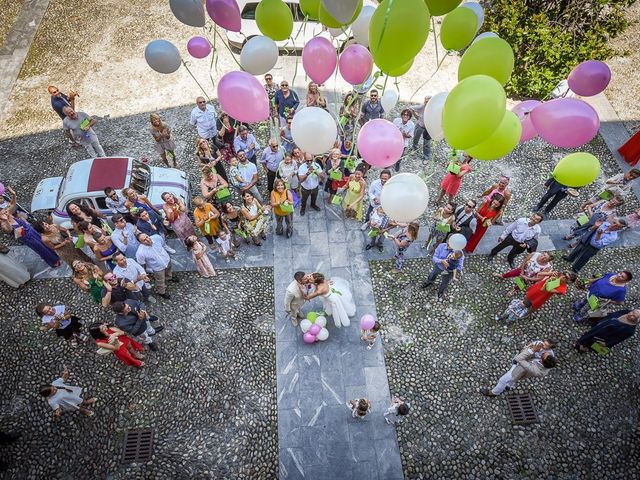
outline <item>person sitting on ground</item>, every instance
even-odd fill
[[[87,338],[81,331],[82,323],[80,318],[74,315],[62,304],[54,306],[47,303],[41,303],[36,306],[36,312],[41,319],[43,330],[55,330],[57,336],[63,337],[66,340],[73,346],[77,346],[77,340],[85,341]]]
[[[54,411],[54,416],[59,417],[63,412],[70,411],[78,411],[88,417],[94,416],[94,412],[87,409],[86,407],[96,402],[98,398],[94,397],[85,400],[81,397],[82,391],[81,387],[67,385],[69,374],[67,367],[63,371],[62,376],[54,381],[49,385],[42,385],[39,391],[40,395],[47,398],[48,403]]]
[[[632,280],[633,276],[631,272],[627,271],[621,271],[616,273],[612,272],[607,273],[600,277],[593,278],[589,281],[586,295],[580,300],[573,302],[572,307],[575,313],[574,318],[575,322],[583,322],[589,319],[596,320],[606,316],[608,304],[612,307],[622,304],[626,298],[627,290],[627,284]]]
[[[143,348],[141,344],[130,338],[120,329],[108,323],[94,323],[89,328],[89,332],[100,348],[111,351],[118,359],[126,365],[130,365],[138,367],[144,367],[143,358]]]
[[[629,310],[629,308],[612,313],[605,317],[595,326],[579,338],[574,347],[581,353],[585,353],[590,349],[607,354],[609,349],[629,338],[635,334],[637,326],[640,321],[640,309]]]

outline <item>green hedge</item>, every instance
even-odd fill
[[[565,78],[574,66],[583,61],[591,59],[604,60],[623,53],[609,47],[607,41],[624,31],[628,24],[623,11],[636,0],[492,0],[483,2],[486,12],[483,31],[493,31],[511,44],[515,54],[515,70],[506,88],[510,96],[544,98],[554,89],[558,82]]]

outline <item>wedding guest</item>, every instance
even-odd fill
[[[534,207],[533,212],[539,212],[544,206],[544,214],[545,216],[551,212],[558,204],[558,203],[569,195],[569,188],[566,186],[558,182],[552,177],[546,180],[544,185],[547,189],[545,193],[541,198],[537,205]]]
[[[375,344],[381,325],[377,320],[372,328],[368,330],[362,330],[362,328],[360,332],[361,336],[361,339],[367,343],[367,350],[371,350]]]
[[[80,249],[75,247],[72,236],[66,228],[44,221],[39,220],[33,223],[33,228],[40,233],[42,242],[51,249],[66,263],[71,266],[75,260],[86,262],[91,262],[91,259]]]
[[[486,202],[491,199],[496,197],[497,194],[503,197],[503,201],[498,215],[493,222],[494,223],[500,225],[502,224],[502,216],[511,198],[511,191],[508,187],[510,178],[502,174],[496,184],[493,184],[481,194],[478,197],[484,197],[484,201]]]
[[[173,193],[165,192],[160,196],[164,202],[163,208],[165,215],[165,217],[180,240],[183,242],[190,236],[195,234],[194,228],[187,214],[187,208],[182,198],[176,197]]]
[[[240,123],[230,117],[226,112],[222,112],[216,122],[216,127],[218,131],[216,136],[214,139],[214,143],[219,149],[225,162],[228,164],[231,158],[235,155],[234,142],[237,135]]]
[[[241,208],[233,205],[229,202],[222,205],[221,210],[223,219],[223,223],[227,226],[230,232],[232,244],[237,248],[240,244],[240,240],[239,237],[243,238],[248,245],[249,241],[249,236],[244,230],[243,218],[241,212]]]
[[[398,424],[401,418],[409,414],[410,408],[409,404],[407,402],[396,396],[391,398],[390,406],[383,415],[386,423],[389,424]]]
[[[111,212],[113,214],[119,214],[123,215],[128,222],[135,224],[137,218],[131,214],[130,209],[126,205],[127,198],[123,195],[119,195],[112,187],[107,187],[104,189],[105,197],[105,202],[107,207]]]
[[[216,273],[207,254],[208,246],[199,241],[197,236],[194,235],[186,239],[185,244],[187,251],[191,252],[197,270],[200,275],[205,278],[212,278],[216,276]]]
[[[353,138],[356,120],[358,117],[360,109],[356,92],[351,91],[345,95],[342,106],[340,107],[338,124],[339,126],[339,136],[342,141]]]
[[[72,411],[78,411],[85,416],[90,417],[94,415],[93,411],[87,409],[86,407],[93,404],[98,400],[95,396],[85,400],[81,397],[83,388],[75,386],[68,385],[69,372],[65,366],[61,377],[55,380],[49,385],[42,385],[39,391],[40,395],[46,398],[48,403],[54,411],[54,416],[59,417],[63,412]]]
[[[455,205],[451,203],[446,203],[443,207],[436,209],[432,218],[432,223],[422,248],[428,249],[428,254],[432,255],[438,245],[444,242],[447,237],[452,230],[455,219],[454,210],[455,212]]]
[[[235,258],[235,251],[234,247],[231,242],[232,237],[227,231],[221,230],[218,235],[216,239],[216,243],[218,244],[218,251],[228,263],[229,259]]]
[[[204,197],[195,197],[193,201],[194,209],[193,213],[195,225],[200,229],[200,231],[210,245],[214,243],[213,237],[216,237],[221,229],[220,212],[210,203],[205,202]],[[187,238],[190,238],[196,235],[193,235]]]
[[[77,346],[77,340],[85,341],[87,337],[80,332],[83,324],[80,318],[69,311],[66,306],[62,304],[53,306],[52,304],[45,303],[41,303],[36,306],[36,312],[41,319],[43,330],[55,330],[57,336],[62,337],[69,342],[71,346]]]
[[[594,256],[602,249],[616,242],[618,238],[618,231],[627,227],[625,219],[618,218],[611,222],[605,221],[606,222],[597,221],[591,229],[581,237],[577,245],[568,256],[564,256],[561,258],[573,263],[571,268],[573,272],[579,272],[593,256]]]
[[[417,150],[420,139],[421,137],[423,141],[423,147],[422,151],[424,160],[426,161],[430,159],[431,155],[431,137],[425,126],[424,119],[424,112],[428,103],[431,98],[430,96],[426,96],[422,104],[411,107],[412,114],[416,120],[416,124],[412,144],[412,149]]]
[[[362,221],[363,217],[363,200],[367,187],[366,182],[363,176],[364,169],[362,166],[358,166],[353,174],[351,175],[346,183],[346,193],[342,203],[345,213],[345,218],[354,218],[359,221]]]
[[[532,311],[540,309],[554,295],[566,295],[569,284],[575,282],[577,277],[575,273],[571,272],[564,272],[559,274],[554,272],[554,273],[541,279],[528,288],[526,292],[526,298],[531,304],[530,308]]]
[[[274,84],[273,80],[273,76],[268,72],[264,77],[265,82],[264,87],[268,97],[270,106],[270,117],[271,125],[274,127],[278,126],[278,109],[275,102],[275,96],[278,89],[277,85]]]
[[[299,189],[299,182],[297,174],[298,170],[298,165],[293,159],[291,155],[285,155],[284,160],[279,164],[277,172],[277,176],[285,182],[285,186],[290,190],[295,191]]]
[[[145,195],[137,193],[133,188],[124,188],[121,193],[127,198],[125,205],[130,209],[134,208],[139,210],[143,210],[147,211],[152,219],[156,216],[161,216],[160,210],[157,209]]]
[[[475,232],[477,227],[476,210],[475,211],[477,204],[475,200],[471,199],[464,202],[464,205],[459,205],[454,212],[454,222],[451,234],[458,233],[462,234],[468,241]]]
[[[625,309],[610,314],[578,339],[576,343],[575,347],[580,353],[584,353],[593,348],[594,344],[598,344],[600,347],[608,350],[634,335],[638,324],[640,320],[640,309],[633,310]]]
[[[103,274],[99,267],[93,263],[76,260],[72,263],[73,276],[72,278],[74,283],[83,291],[89,293],[96,302],[100,303],[101,299],[101,294],[103,283]]]
[[[215,169],[217,175],[228,182],[228,178],[222,160],[222,156],[217,148],[213,151],[209,142],[205,139],[199,138],[196,143],[196,158],[198,159],[200,167],[203,168],[207,167],[211,169]]]
[[[472,172],[471,162],[473,158],[465,153],[461,162],[457,155],[451,158],[447,171],[440,185],[440,191],[434,204],[438,205],[446,193],[449,203],[452,203],[460,188],[464,176]]]
[[[369,100],[363,102],[361,110],[362,115],[360,119],[361,126],[370,120],[375,119],[382,118],[385,112],[379,100],[379,92],[375,89],[371,89],[369,92]]]
[[[258,173],[256,165],[249,162],[244,152],[237,152],[237,160],[232,159],[231,164],[231,168],[229,174],[232,184],[240,191],[241,197],[245,192],[249,192],[261,202],[263,201],[262,197],[257,187],[258,179]]]
[[[127,280],[133,284],[133,288],[131,288],[133,295],[128,297],[143,302],[151,301],[153,304],[155,301],[150,295],[151,291],[149,283],[150,279],[143,267],[133,258],[128,258],[121,253],[115,253],[114,258],[116,265],[112,272],[117,278]]]
[[[113,233],[111,235],[111,239],[117,248],[129,258],[135,258],[135,255],[139,246],[136,236],[138,229],[132,224],[127,222],[123,215],[117,214],[112,217],[112,221],[114,225]]]
[[[388,238],[392,239],[396,247],[396,253],[394,257],[395,263],[395,268],[391,271],[394,273],[400,273],[403,267],[404,261],[404,253],[415,240],[417,239],[419,230],[419,224],[415,223],[411,223],[405,227],[396,235],[392,235]]]
[[[75,228],[78,223],[82,221],[85,221],[94,225],[102,229],[105,217],[106,216],[89,206],[73,200],[66,207],[67,214]]]
[[[83,146],[91,158],[101,157],[105,157],[105,153],[100,143],[97,135],[92,127],[98,122],[96,120],[84,112],[79,111],[77,112],[70,106],[66,106],[62,108],[65,116],[63,122],[63,126],[65,130],[69,132],[73,140]]]
[[[305,153],[305,163],[300,166],[298,170],[298,175],[301,186],[302,194],[300,215],[304,217],[308,199],[311,198],[311,208],[317,211],[322,210],[317,205],[318,188],[321,181],[324,181],[325,176],[320,165],[314,161],[313,157],[310,153]]]
[[[410,143],[413,138],[415,129],[415,125],[411,118],[414,115],[410,109],[405,109],[401,111],[401,116],[394,119],[393,124],[401,131],[404,141],[404,145],[403,158],[407,155],[410,147]],[[400,165],[402,158],[393,165],[396,172],[400,171]]]
[[[160,325],[152,326],[151,323],[159,319],[155,316],[151,316],[143,309],[144,305],[140,302],[133,300],[127,300],[123,302],[115,302],[112,306],[112,311],[116,314],[115,323],[117,327],[133,337],[139,337],[144,345],[146,345],[153,351],[157,351],[157,346],[152,337],[163,330],[164,326]]]
[[[469,239],[465,248],[465,252],[472,253],[480,242],[489,226],[490,226],[501,212],[504,199],[500,194],[496,194],[489,200],[485,200],[481,207],[476,213],[476,217],[478,224],[474,233]]]
[[[325,161],[325,172],[328,177],[323,190],[328,194],[326,200],[327,204],[331,204],[335,195],[337,195],[339,190],[342,191],[344,189],[349,177],[345,168],[344,167],[344,162],[341,156],[339,149],[334,148],[329,153],[328,157]]]
[[[369,250],[377,245],[379,252],[383,252],[383,241],[387,232],[396,225],[384,211],[381,205],[370,215],[369,224],[371,229],[368,235],[371,239],[370,243],[366,245],[365,249]]]
[[[279,146],[275,138],[270,139],[268,147],[266,147],[262,153],[260,160],[266,170],[268,186],[267,187],[270,193],[273,189],[273,183],[276,178],[278,169],[280,164],[284,159],[285,155],[285,149]]]
[[[215,109],[212,105],[207,103],[203,96],[196,97],[196,107],[192,110],[190,118],[190,124],[197,127],[198,136],[207,140],[211,140],[217,135],[216,123],[217,117]]]
[[[143,233],[139,233],[137,238],[140,243],[136,257],[136,262],[145,267],[147,271],[151,273],[155,282],[155,290],[158,295],[167,300],[171,298],[166,291],[166,281],[178,282],[178,279],[172,276],[172,268],[171,261],[169,256],[163,247],[165,241],[159,236],[151,237]]]
[[[285,126],[280,129],[280,133],[279,135],[281,144],[284,149],[285,153],[290,155],[295,145],[291,130],[293,117],[287,118]]]
[[[254,135],[250,132],[246,126],[242,125],[239,129],[239,135],[234,138],[234,147],[236,154],[241,151],[245,152],[247,159],[255,165],[257,165],[257,153],[260,148],[260,146]]]
[[[245,192],[243,195],[243,205],[241,212],[243,219],[244,229],[251,237],[253,242],[257,247],[262,245],[260,238],[266,241],[266,225],[265,212],[267,212],[258,200],[254,198],[250,192]]]
[[[547,277],[553,273],[553,267],[551,263],[553,259],[553,254],[548,252],[534,252],[527,255],[521,265],[503,274],[498,273],[494,273],[495,277],[504,279],[511,278],[520,278],[522,281],[521,285],[523,289]],[[516,285],[515,290],[511,293],[514,293],[519,287]]]
[[[155,148],[166,166],[169,167],[171,160],[173,163],[173,167],[177,169],[176,147],[175,143],[171,137],[171,131],[168,125],[162,122],[161,118],[157,113],[150,114],[151,129],[150,130],[155,142]]]
[[[627,284],[632,280],[633,276],[631,272],[627,271],[621,271],[619,272],[609,272],[599,277],[593,278],[588,282],[586,295],[580,300],[573,302],[572,307],[575,313],[574,320],[578,322],[583,322],[588,319],[601,318],[604,316],[602,312],[607,305],[618,305],[623,303],[626,297],[627,291]]]
[[[290,238],[293,231],[293,213],[294,209],[293,202],[293,197],[291,191],[287,189],[283,180],[276,178],[270,200],[276,220],[276,234],[281,236],[284,232],[283,227],[283,220],[286,224],[286,238]]]
[[[93,247],[93,251],[98,262],[105,262],[109,270],[113,270],[115,264],[113,261],[113,255],[119,250],[110,237],[100,232],[96,232],[93,236],[97,243]]]
[[[99,347],[112,352],[116,358],[126,365],[134,366],[139,368],[144,366],[143,348],[141,344],[130,338],[120,329],[112,325],[105,323],[94,323],[89,328],[89,332]]]
[[[536,250],[532,246],[534,241],[537,247],[537,240],[541,232],[540,224],[543,219],[542,213],[534,213],[528,219],[524,217],[519,219],[507,226],[499,238],[499,242],[491,251],[487,259],[490,263],[497,253],[510,246],[511,248],[507,256],[507,260],[511,268],[515,268],[513,264],[515,259],[518,255],[526,250]]]
[[[286,120],[289,116],[293,116],[297,110],[300,104],[298,96],[295,91],[289,89],[289,85],[288,81],[284,80],[280,82],[280,89],[275,93],[274,102],[278,112],[280,124],[280,128],[286,124]]]
[[[460,250],[454,250],[445,242],[439,244],[434,253],[432,259],[434,266],[426,281],[422,283],[421,288],[425,289],[431,286],[439,275],[443,275],[437,293],[438,299],[443,295],[452,279],[462,272],[464,264],[464,253]]]
[[[322,95],[319,90],[318,85],[312,81],[308,83],[308,88],[306,98],[306,107],[313,107],[326,108],[326,99]]]
[[[365,222],[368,222],[370,216],[372,211],[376,208],[381,205],[380,196],[381,196],[382,188],[391,177],[391,171],[388,169],[383,169],[380,173],[379,178],[371,182],[371,184],[369,185],[367,193],[369,201],[369,206],[365,218]]]

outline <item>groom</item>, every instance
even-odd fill
[[[298,319],[302,319],[306,317],[302,314],[301,309],[306,300],[305,296],[311,293],[313,280],[311,275],[306,275],[305,272],[298,271],[294,275],[294,281],[290,283],[286,290],[284,301],[285,312],[290,316],[292,324],[297,327],[298,323]]]

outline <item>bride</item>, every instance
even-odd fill
[[[351,294],[348,282],[342,278],[334,277],[330,281],[324,277],[322,273],[313,273],[311,275],[315,291],[307,296],[308,301],[318,296],[321,298],[325,312],[333,317],[335,325],[339,328],[342,326],[348,327],[350,324],[349,316],[354,316],[356,312],[356,307]]]

